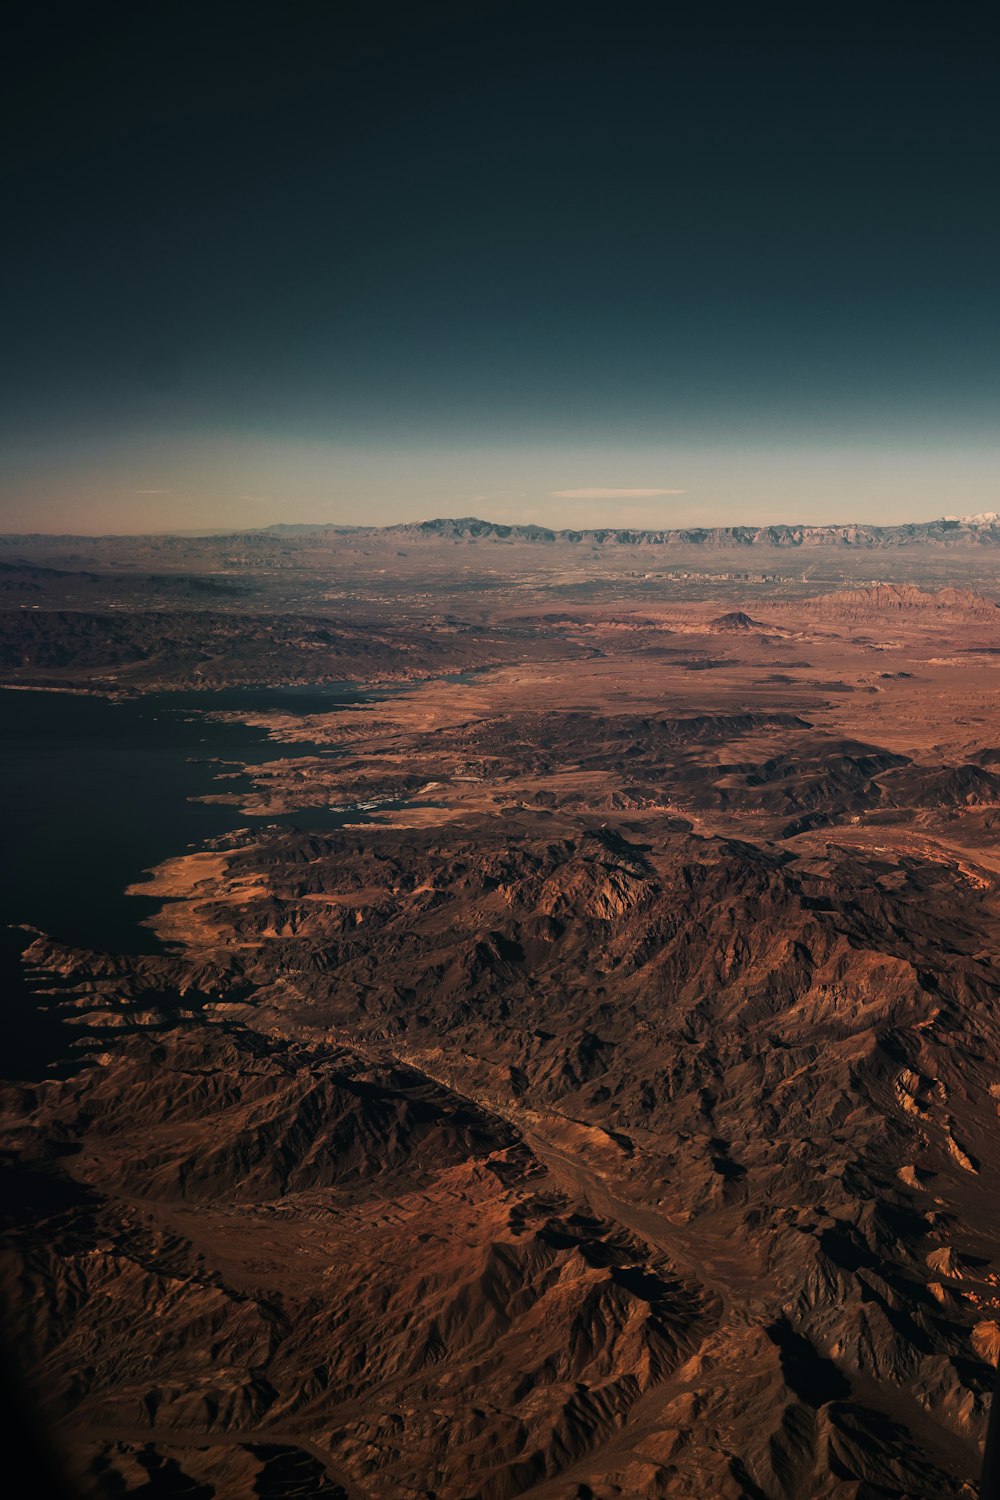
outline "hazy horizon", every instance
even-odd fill
[[[936,511],[932,514],[909,514],[889,520],[857,515],[803,521],[801,517],[764,520],[751,516],[733,519],[649,522],[612,517],[574,521],[566,518],[540,520],[534,511],[521,516],[500,513],[494,508],[399,513],[394,519],[383,521],[330,519],[302,514],[234,525],[218,524],[154,526],[142,530],[32,527],[4,529],[0,536],[79,536],[84,537],[133,536],[204,536],[281,529],[333,528],[345,531],[372,529],[379,530],[405,525],[418,525],[426,522],[476,520],[487,523],[511,526],[535,526],[555,532],[622,529],[655,531],[744,528],[776,526],[840,527],[859,526],[890,527],[894,525],[925,524],[946,519],[968,520],[998,513],[990,511]]]
[[[34,455],[18,464],[16,450],[7,449],[7,472],[0,488],[2,531],[93,534],[252,529],[278,524],[390,525],[430,517],[475,515],[509,524],[536,523],[556,529],[597,526],[670,527],[789,524],[892,524],[993,511],[998,503],[995,479],[1000,451],[987,444],[955,451],[904,447],[681,449],[663,453],[635,448],[587,453],[526,446],[517,451],[369,451],[309,442],[220,439],[133,445],[119,439],[104,462],[94,441],[77,463],[78,483],[55,487]],[[475,484],[492,476],[496,487]]]

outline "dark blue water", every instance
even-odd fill
[[[0,862],[0,1047],[0,1076],[38,1077],[48,1064],[65,1053],[69,1030],[29,989],[19,957],[27,938],[9,925],[27,923],[70,945],[120,952],[156,952],[158,940],[140,923],[160,902],[123,893],[149,867],[206,839],[255,822],[238,808],[191,801],[206,794],[237,791],[248,782],[214,780],[226,767],[210,763],[214,759],[260,764],[287,755],[336,752],[306,741],[285,747],[267,740],[266,731],[237,723],[217,723],[205,716],[214,711],[287,710],[305,714],[332,711],[373,698],[350,683],[308,688],[229,689],[216,692],[165,693],[118,701],[65,694],[0,689],[0,803],[3,809],[3,858]],[[266,821],[322,830],[366,820],[363,812],[310,809]]]

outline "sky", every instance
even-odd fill
[[[10,9],[14,83],[3,98],[3,359],[0,363],[0,529],[92,532],[247,527],[299,520],[376,523],[467,513],[555,525],[648,525],[905,520],[1000,509],[1000,195],[997,191],[998,56],[979,7],[778,5],[604,6],[467,0],[452,4],[148,3]]]

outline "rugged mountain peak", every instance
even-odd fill
[[[868,585],[840,590],[819,596],[808,602],[811,609],[818,613],[839,617],[872,615],[911,614],[921,613],[929,615],[939,614],[996,617],[997,605],[985,596],[974,591],[947,586],[937,590],[924,590],[911,583],[875,581]]]

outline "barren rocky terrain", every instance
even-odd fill
[[[4,539],[10,581],[0,619],[0,678],[8,685],[117,695],[177,687],[363,680],[376,698],[334,712],[236,711],[269,735],[274,756],[210,794],[241,826],[135,876],[134,892],[156,898],[154,951],[108,953],[26,933],[24,963],[80,1045],[48,1075],[8,1081],[1,1126],[11,1188],[2,1262],[8,1340],[75,1495],[345,1496],[352,1500],[655,1500],[896,1500],[974,1496],[1000,1345],[1000,695],[1000,622],[988,522],[880,537],[751,540],[513,536],[461,522],[365,533],[145,540],[131,555],[147,582],[128,586],[124,541]],[[317,831],[311,809],[361,809],[372,821]]]

